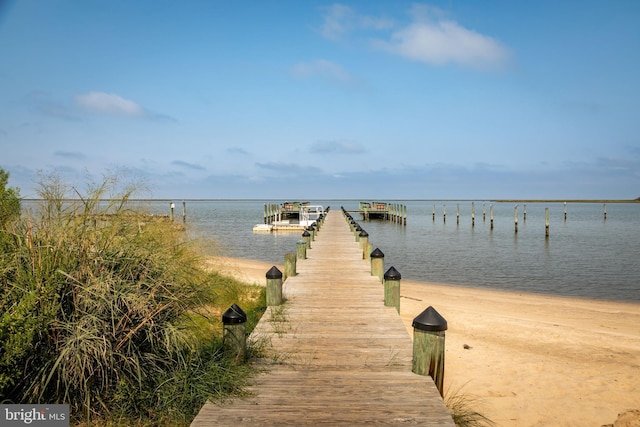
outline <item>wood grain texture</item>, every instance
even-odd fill
[[[249,339],[267,344],[266,356],[253,362],[263,370],[254,380],[248,397],[204,405],[191,426],[286,425],[422,425],[455,426],[431,377],[412,374],[412,342],[395,308],[384,306],[384,287],[377,276],[371,276],[370,262],[363,259],[362,252],[341,212],[332,210],[327,216],[304,260],[297,259],[297,276],[288,277],[283,285],[283,305],[269,307]]]

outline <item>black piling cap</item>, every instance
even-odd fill
[[[371,258],[384,258],[384,253],[378,248],[377,248],[373,250],[370,255]]]
[[[412,326],[413,328],[425,331],[434,332],[444,331],[447,330],[447,321],[431,306],[430,306],[425,310],[413,320]]]
[[[387,280],[397,281],[401,280],[401,275],[392,265],[387,271],[384,275],[384,279]]]
[[[281,271],[275,266],[271,266],[273,267],[266,273],[266,278],[269,279],[279,279],[283,277],[283,275]]]
[[[223,313],[222,317],[222,321],[224,325],[246,323],[247,319],[247,315],[237,304],[233,304],[228,310]]]
[[[369,235],[365,230],[361,230],[359,234],[359,237],[368,237]]]
[[[303,237],[310,237],[310,232],[309,234],[308,230],[305,229],[305,230],[302,234]]]

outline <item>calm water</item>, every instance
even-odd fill
[[[494,203],[494,229],[490,230],[490,202],[485,202],[486,218],[483,222],[483,202],[475,202],[475,227],[471,226],[471,201],[397,201],[407,206],[407,226],[381,221],[362,221],[360,215],[352,214],[369,234],[369,241],[385,253],[385,270],[393,265],[406,280],[427,281],[477,287],[612,300],[640,302],[640,204],[607,204],[607,220],[603,220],[603,205],[599,203],[568,203],[566,222],[563,203],[528,203],[526,207],[527,219],[523,220],[523,204],[518,207],[518,234],[514,232],[514,203]],[[212,253],[282,264],[285,253],[294,252],[301,233],[252,233],[252,226],[262,222],[264,201],[188,201],[187,206],[187,222],[193,227],[192,236],[217,242],[208,246]],[[357,210],[358,201],[321,201],[310,201],[337,210],[342,206],[349,210]],[[550,237],[545,239],[545,210],[550,208]],[[182,219],[182,202],[177,200],[175,212],[178,221]],[[154,204],[155,210],[168,214],[169,204]],[[456,204],[460,210],[460,223],[456,222]],[[443,221],[443,208],[446,204],[447,217]],[[432,218],[434,204],[436,208],[435,222]]]

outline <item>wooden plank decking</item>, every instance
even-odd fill
[[[306,260],[297,260],[297,275],[286,279],[282,290],[286,301],[283,305],[268,308],[252,335],[252,340],[264,340],[269,343],[268,356],[256,362],[266,370],[253,381],[251,396],[216,404],[207,402],[193,422],[192,426],[210,426],[335,425],[340,426],[363,425],[422,425],[455,426],[431,377],[412,374],[412,342],[395,308],[384,306],[383,286],[377,278],[370,275],[370,262],[362,259],[362,253],[341,211],[330,211],[309,250]]]

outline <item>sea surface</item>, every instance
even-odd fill
[[[606,205],[606,221],[603,203],[511,203],[507,202],[408,200],[391,202],[407,206],[407,225],[403,225],[382,220],[364,221],[358,213],[352,214],[369,236],[369,241],[384,253],[385,271],[393,265],[405,280],[432,282],[471,287],[640,303],[640,203],[610,203]],[[176,200],[173,220],[182,221],[184,205],[189,232],[193,238],[201,241],[209,254],[241,258],[283,264],[285,253],[294,253],[302,233],[253,233],[252,226],[263,222],[264,205],[281,201],[236,200],[229,201],[182,201]],[[337,211],[342,207],[353,212],[358,209],[359,200],[310,200],[311,204],[319,204]],[[170,214],[169,202],[152,202],[152,208],[156,213]],[[549,208],[549,237],[545,238],[545,208]],[[493,207],[494,227],[490,227],[490,208]],[[515,233],[515,208],[517,204],[518,230]],[[472,227],[472,202],[474,207],[474,223]]]

